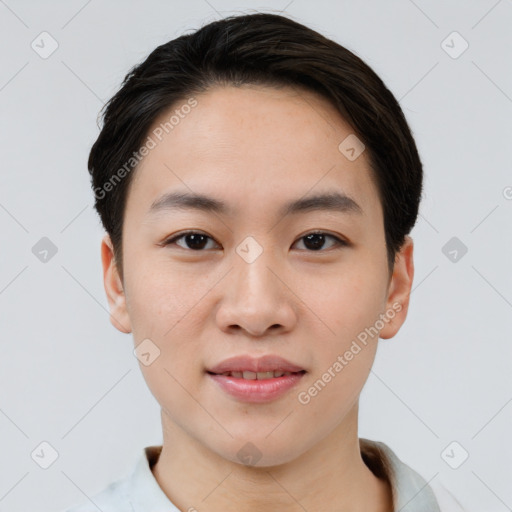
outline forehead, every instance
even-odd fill
[[[180,111],[180,107],[187,104],[187,98],[177,103],[155,120],[148,134],[157,143],[142,160],[134,175],[130,194],[138,197],[137,205],[147,208],[163,193],[174,189],[229,199],[234,206],[260,208],[291,199],[321,191],[336,190],[355,199],[365,212],[376,206],[377,190],[371,178],[368,157],[364,150],[356,160],[349,160],[339,149],[340,143],[353,134],[351,127],[325,98],[305,90],[286,87],[278,89],[260,86],[224,86],[194,96],[197,106]],[[173,125],[168,122],[174,113]]]

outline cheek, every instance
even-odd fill
[[[331,339],[336,349],[346,344],[350,345],[350,341],[356,338],[358,334],[375,324],[382,310],[384,293],[384,284],[380,275],[372,273],[371,269],[367,266],[362,268],[353,268],[338,277],[331,278],[324,288],[324,293],[319,293],[317,288],[315,310],[321,312],[320,317],[329,328],[327,339]]]
[[[199,300],[187,300],[188,295],[177,292],[181,286],[166,286],[163,279],[152,280],[148,278],[140,281],[140,287],[133,290],[130,315],[132,319],[134,341],[136,345],[147,339],[152,340],[150,345],[158,356],[148,365],[140,364],[141,370],[149,388],[159,403],[169,410],[186,410],[190,405],[190,397],[184,390],[183,386],[192,393],[196,393],[196,384],[202,373],[200,338],[197,331],[200,325],[197,316],[200,309],[194,306]]]
[[[356,402],[371,370],[376,354],[378,338],[378,332],[371,333],[367,326],[372,324],[368,319],[368,311],[362,310],[354,311],[354,305],[350,304],[350,313],[345,314],[335,335],[320,340],[315,350],[316,362],[315,367],[298,392],[297,400],[305,409],[306,414],[313,417],[318,414],[329,417],[332,425],[347,414]]]
[[[181,328],[181,322],[187,319],[199,302],[204,292],[200,285],[191,281],[178,272],[154,265],[146,268],[141,266],[127,278],[126,291],[128,313],[132,322],[134,336],[137,340],[141,337],[154,337],[166,343],[169,338],[173,337],[175,331]]]
[[[159,357],[149,366],[140,365],[142,374],[148,388],[161,408],[172,418],[175,423],[186,429],[190,418],[198,417],[204,420],[201,416],[204,412],[196,400],[190,398],[198,395],[198,390],[196,383],[192,381],[191,368],[195,369],[190,359],[184,360],[184,354],[164,347]]]
[[[379,329],[375,327],[383,306],[382,300],[383,290],[381,277],[368,271],[368,265],[363,270],[355,269],[338,278],[329,285],[327,293],[321,295],[317,293],[317,310],[322,312],[322,319],[329,328],[315,351],[317,360],[316,369],[308,382],[309,389],[301,389],[306,392],[304,401],[312,404],[311,410],[320,412],[324,407],[331,408],[334,416],[345,413],[357,399],[371,369],[377,349]],[[339,409],[332,406],[338,403]]]
[[[144,341],[158,356],[150,366],[140,365],[150,388],[156,391],[178,385],[172,377],[181,382],[191,379],[191,372],[197,370],[199,375],[200,337],[198,333],[205,320],[198,317],[204,314],[201,299],[206,292],[200,284],[194,283],[180,273],[163,266],[149,265],[138,265],[137,272],[131,272],[126,284],[127,306],[132,325],[134,343],[136,347]]]

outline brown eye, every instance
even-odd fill
[[[330,239],[334,240],[334,244],[330,247],[336,247],[349,245],[339,238],[333,235],[327,233],[321,232],[315,232],[305,235],[298,240],[304,240],[304,246],[311,251],[319,251],[324,248],[325,242],[326,244],[326,239]]]
[[[165,241],[162,245],[167,246],[175,244],[182,248],[199,252],[205,249],[209,240],[213,241],[213,239],[207,235],[203,233],[195,231],[189,231],[187,232],[183,232]],[[303,236],[298,240],[304,240],[304,244],[308,252],[319,252],[323,249],[325,249],[326,240],[331,238],[332,242],[330,248],[334,247],[347,246],[348,243],[333,235],[323,232],[314,232]],[[177,243],[177,241],[182,241],[182,243]]]
[[[182,233],[167,240],[163,244],[164,246],[171,245],[175,243],[179,240],[183,239],[183,244],[176,244],[180,247],[196,251],[200,251],[204,249],[207,244],[208,239],[213,240],[212,238],[200,232],[192,231]]]

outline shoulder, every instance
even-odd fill
[[[90,498],[75,505],[65,510],[64,512],[96,512],[100,510],[103,512],[119,512],[122,510],[130,510],[129,505],[130,505],[127,493],[127,479],[119,479],[110,484],[100,492]]]
[[[465,512],[462,507],[451,493],[435,479],[428,482],[418,473],[399,458],[390,447],[384,443],[360,438],[361,453],[365,462],[377,476],[387,478],[391,485],[395,507],[403,512]]]
[[[439,505],[441,512],[466,512],[465,510],[455,497],[438,481],[434,480],[430,485]]]
[[[147,510],[177,510],[168,499],[159,486],[152,473],[152,467],[158,458],[162,448],[161,444],[145,447],[139,452],[138,457],[129,474],[122,478],[118,478],[98,493],[69,508],[63,512],[107,512],[141,512]]]

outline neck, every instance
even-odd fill
[[[211,451],[187,433],[162,412],[162,422],[164,437],[162,452],[152,470],[155,478],[165,494],[181,510],[201,510],[206,512],[252,510],[278,510],[282,512],[305,510],[309,512],[332,509],[334,503],[337,510],[348,512],[363,510],[370,512],[388,512],[393,511],[390,485],[375,476],[362,460],[357,433],[357,404],[349,418],[313,447],[293,460],[283,464],[266,467],[252,467],[230,461]]]

